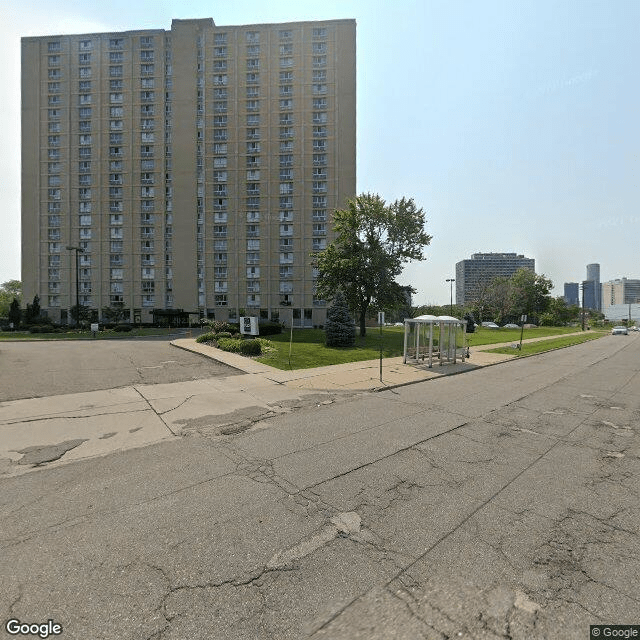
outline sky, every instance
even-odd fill
[[[0,282],[20,278],[20,37],[170,27],[172,18],[213,18],[217,25],[351,18],[357,20],[357,192],[379,193],[388,202],[408,196],[424,209],[431,241],[423,261],[408,264],[400,280],[415,287],[414,305],[449,303],[448,278],[455,277],[455,263],[478,252],[514,252],[536,259],[536,272],[553,279],[555,295],[562,295],[564,282],[584,280],[588,263],[601,263],[601,281],[623,277],[640,278],[640,84],[638,80],[640,4],[637,0],[393,0],[324,0],[320,3],[297,0],[228,0],[219,3],[184,0],[91,1],[58,0],[53,5],[32,0],[1,0],[0,15],[0,115],[2,119],[0,167]]]

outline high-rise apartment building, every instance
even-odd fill
[[[123,307],[132,320],[151,321],[153,311],[181,310],[224,320],[252,314],[305,326],[324,323],[327,306],[313,295],[315,275],[309,255],[331,241],[330,212],[355,194],[356,113],[355,108],[355,20],[219,27],[212,19],[174,20],[170,29],[22,38],[22,276],[25,300],[39,294],[42,309],[55,321],[67,321],[76,300],[102,317],[104,308]]]
[[[510,277],[522,268],[529,269],[535,272],[535,260],[515,253],[477,253],[472,255],[470,259],[462,260],[456,264],[456,304],[461,305],[467,304],[478,298],[482,293],[482,289],[488,285],[495,277]]]

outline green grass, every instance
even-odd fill
[[[356,345],[351,348],[331,348],[324,346],[325,335],[323,330],[315,329],[294,329],[291,356],[291,368],[289,364],[289,348],[290,332],[286,329],[282,334],[272,335],[268,337],[274,348],[273,352],[257,359],[260,362],[279,369],[301,369],[368,360],[379,358],[380,350],[380,334],[378,328],[368,328],[366,338],[356,337]],[[402,356],[404,347],[404,327],[388,327],[383,329],[383,357]]]
[[[521,350],[515,349],[511,347],[504,347],[487,350],[487,352],[492,353],[506,354],[518,356],[523,356],[536,354],[555,349],[572,346],[591,340],[597,339],[607,334],[603,332],[590,332],[580,335],[576,335],[549,339],[537,342],[527,343],[523,343]]]
[[[477,327],[475,333],[467,334],[467,344],[472,347],[481,345],[521,341],[520,340],[521,329],[492,329],[481,327]],[[574,333],[580,331],[580,327],[538,327],[524,330],[523,340],[542,337],[555,336],[570,333]]]
[[[28,332],[0,332],[0,341],[23,341],[27,340],[31,341],[40,340],[79,340],[94,339],[91,331],[83,331],[77,332],[72,330],[61,333],[40,333],[32,334]],[[142,327],[133,329],[129,332],[99,331],[95,339],[116,339],[151,336],[166,336],[175,335],[176,337],[183,336],[185,331],[189,331],[189,329],[150,328]],[[199,327],[191,330],[193,336],[198,335],[200,331]]]

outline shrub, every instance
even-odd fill
[[[131,325],[123,324],[119,324],[114,327],[114,331],[119,332],[130,332],[132,329]]]
[[[259,335],[263,336],[281,334],[282,332],[282,325],[277,322],[267,321],[259,323]]]
[[[341,292],[338,292],[331,307],[327,311],[327,319],[325,325],[325,333],[326,345],[329,347],[352,347],[355,343],[355,325],[343,296]]]
[[[214,321],[209,323],[213,333],[219,333],[224,332],[229,334],[234,335],[239,333],[239,327],[223,321]]]
[[[252,339],[241,341],[240,346],[240,353],[247,356],[255,356],[261,354],[261,344],[257,340]]]
[[[199,336],[196,340],[197,343],[202,343],[214,341],[216,338],[216,334],[212,332],[208,332]]]
[[[240,345],[244,342],[240,339],[234,338],[223,338],[218,341],[218,348],[222,349],[222,350],[234,353],[240,353]]]
[[[217,340],[221,338],[231,338],[232,336],[232,334],[228,332],[220,332],[218,333],[214,333],[214,339]]]

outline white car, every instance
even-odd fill
[[[493,322],[482,322],[482,327],[494,329],[498,329],[499,327],[500,326]]]
[[[520,328],[517,324],[511,323],[507,323],[509,324],[505,324],[503,328],[508,328],[510,329],[517,328],[515,329]]]
[[[623,326],[614,326],[611,332],[612,335],[628,335],[628,331],[627,327]]]

